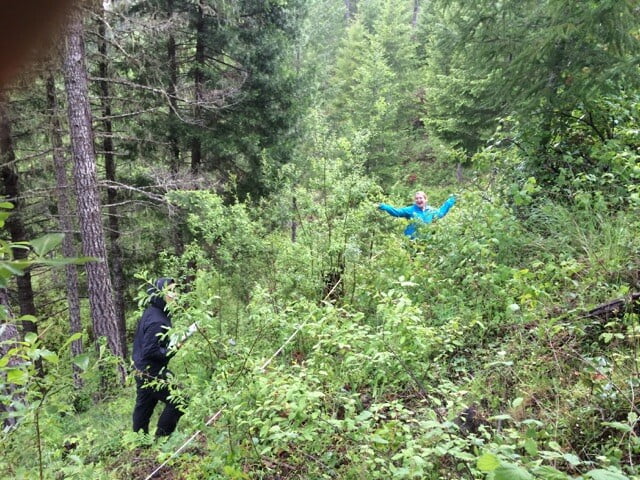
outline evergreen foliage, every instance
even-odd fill
[[[530,125],[539,131],[538,146],[547,149],[555,142],[548,134],[558,125],[562,134],[569,125],[575,109],[580,109],[590,116],[593,130],[604,130],[609,118],[597,105],[603,95],[633,92],[637,89],[637,61],[640,45],[638,38],[638,11],[633,2],[603,1],[586,1],[575,5],[560,1],[546,1],[464,2],[429,2],[423,24],[426,52],[431,55],[426,66],[427,79],[435,82],[435,87],[430,89],[429,106],[435,109],[433,116],[426,110],[436,129],[473,152],[483,144],[472,139],[486,140],[499,117],[515,116],[520,123]]]
[[[416,99],[418,84],[417,72],[416,45],[412,38],[409,7],[407,3],[373,2],[373,5],[365,4],[355,20],[348,27],[347,34],[338,51],[330,92],[329,120],[334,127],[339,126],[340,135],[364,138],[367,157],[365,165],[368,173],[375,173],[388,180],[392,175],[390,167],[397,164],[399,158],[406,157],[411,150],[406,146],[410,141],[414,125],[417,120]]]

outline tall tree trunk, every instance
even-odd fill
[[[122,337],[117,320],[111,281],[109,273],[97,183],[94,144],[88,91],[83,38],[84,33],[80,9],[75,8],[69,20],[64,63],[65,82],[68,99],[68,112],[71,144],[74,160],[73,172],[78,208],[78,214],[84,254],[98,260],[86,264],[89,300],[94,331],[97,341],[102,335],[106,337],[108,346],[113,354],[124,358],[124,347],[121,342]]]
[[[348,20],[353,20],[357,12],[357,0],[345,0],[345,8],[346,6],[345,18]]]
[[[298,213],[297,199],[294,195],[292,198],[292,210],[291,233],[291,243],[295,243],[297,239],[297,230],[298,224],[296,220],[296,217]]]
[[[169,31],[169,36],[167,40],[167,60],[169,71],[169,83],[167,87],[167,91],[170,105],[169,112],[169,120],[168,137],[171,155],[170,162],[170,169],[173,174],[177,174],[180,168],[180,155],[178,131],[177,127],[179,122],[177,111],[178,106],[176,94],[177,84],[178,70],[176,54],[176,42],[170,26]],[[170,23],[173,16],[173,0],[167,0],[167,14]]]
[[[77,256],[73,240],[73,214],[69,198],[69,186],[67,172],[67,163],[64,154],[58,106],[54,75],[50,74],[47,79],[47,101],[50,118],[51,138],[56,183],[57,203],[60,229],[65,235],[62,242],[62,252],[65,257],[73,257]],[[82,331],[77,266],[73,264],[65,265],[66,290],[69,312],[70,333],[74,334]],[[71,351],[73,356],[77,356],[83,353],[84,349],[82,339],[76,339],[71,344]],[[74,385],[78,388],[82,387],[83,383],[79,374],[81,370],[74,366]]]
[[[104,134],[102,144],[104,155],[106,178],[110,184],[107,189],[109,252],[110,263],[115,297],[114,301],[120,336],[120,340],[123,350],[123,356],[127,355],[125,308],[125,283],[123,267],[123,256],[120,244],[120,235],[119,218],[116,204],[118,200],[117,189],[113,187],[116,180],[116,165],[114,153],[111,103],[109,87],[107,80],[109,73],[107,43],[107,25],[104,17],[105,13],[103,8],[98,27],[99,33],[99,50],[100,54],[99,71],[102,113]]]
[[[16,167],[16,161],[11,130],[11,122],[4,93],[0,92],[0,175],[2,179],[2,195],[14,204],[15,209],[13,214],[6,220],[6,226],[12,242],[21,242],[29,240],[22,218],[24,207],[24,203],[20,195],[20,189],[19,178]],[[26,269],[22,275],[16,277],[18,293],[18,302],[21,316],[28,315],[36,316],[36,312],[30,270]],[[37,333],[37,327],[35,323],[24,319],[21,323],[23,334],[30,332]],[[17,260],[27,258],[29,251],[24,249],[13,249],[13,258]]]
[[[420,0],[414,0],[413,5],[412,22],[412,26],[415,28],[417,25],[419,12],[420,10]]]
[[[196,7],[196,24],[195,22],[196,36],[195,63],[193,71],[194,89],[195,94],[194,115],[194,121],[196,130],[191,142],[191,172],[196,173],[200,171],[202,159],[202,149],[200,133],[198,126],[200,123],[202,114],[201,108],[203,97],[204,72],[205,54],[205,32],[206,27],[203,8],[199,3]]]
[[[169,119],[168,138],[171,152],[170,165],[171,174],[176,177],[180,169],[180,153],[178,127],[180,120],[177,113],[178,109],[177,95],[178,68],[176,44],[172,26],[169,26],[169,36],[167,40],[167,61],[169,68],[169,83],[167,87],[169,102]],[[173,240],[176,255],[179,256],[183,254],[185,249],[185,243],[180,221],[175,221],[171,220]],[[174,0],[167,0],[167,16],[170,24],[172,22],[174,10]]]

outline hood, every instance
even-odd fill
[[[150,304],[164,310],[166,303],[162,294],[162,290],[169,285],[175,283],[174,279],[170,277],[161,277],[156,280],[152,286],[147,289],[147,293],[150,297]]]

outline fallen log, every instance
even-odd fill
[[[589,318],[593,317],[605,320],[612,318],[618,318],[622,316],[626,313],[640,313],[640,292],[630,294],[626,297],[608,302],[600,305],[588,311],[584,316],[584,318]]]

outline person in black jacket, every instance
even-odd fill
[[[138,324],[133,343],[133,358],[135,370],[137,390],[136,401],[133,413],[133,430],[148,433],[150,419],[157,403],[161,401],[165,403],[165,408],[159,417],[155,437],[170,435],[175,430],[177,423],[183,412],[175,399],[169,398],[170,392],[166,382],[168,361],[175,352],[175,347],[170,348],[168,332],[172,325],[171,318],[167,306],[174,298],[175,281],[171,278],[161,277],[146,291],[150,296],[149,304],[145,310]]]

